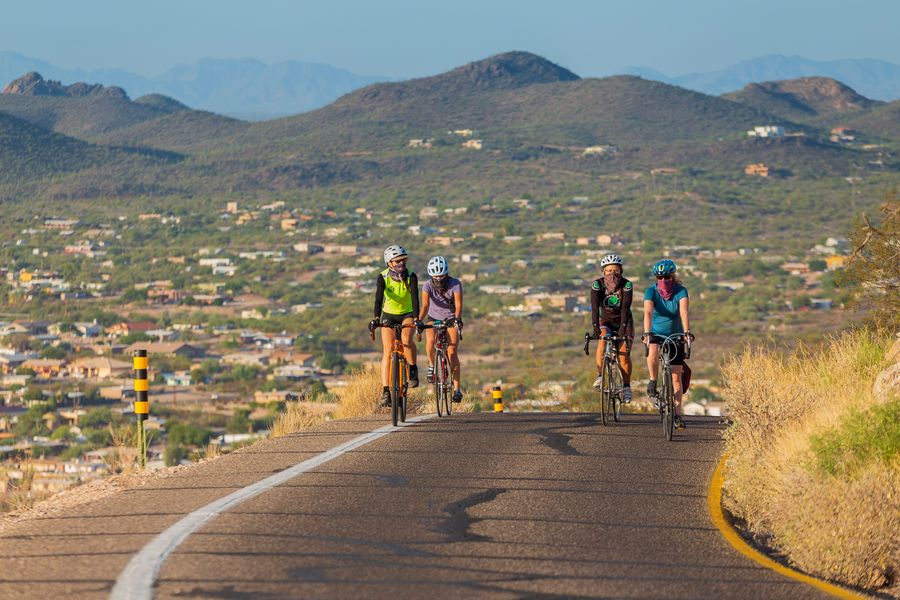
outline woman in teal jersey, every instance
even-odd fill
[[[370,326],[386,321],[391,324],[415,325],[418,327],[422,324],[416,319],[419,312],[419,303],[418,282],[416,274],[407,270],[408,253],[401,245],[391,245],[384,250],[384,260],[387,267],[377,276],[374,310],[374,318]],[[388,327],[382,327],[381,332],[383,350],[382,371],[383,389],[381,399],[382,405],[390,406],[390,373],[391,351],[395,335],[394,330]],[[416,388],[419,384],[417,365],[416,347],[413,341],[413,328],[403,329],[401,340],[404,347],[404,354],[410,368],[410,387]]]
[[[647,289],[644,296],[644,332],[641,338],[650,346],[647,361],[650,378],[647,393],[653,399],[656,395],[656,380],[658,376],[660,345],[665,337],[677,333],[681,333],[693,340],[689,327],[689,300],[688,291],[676,276],[676,265],[672,260],[664,259],[654,265],[653,272],[657,280],[656,284]],[[684,343],[679,341],[676,345],[676,354],[672,361],[672,372],[675,407],[675,426],[681,430],[685,427],[681,416],[682,388],[681,384],[684,361]]]

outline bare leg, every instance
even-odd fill
[[[675,411],[676,415],[682,415],[682,406],[681,408],[683,392],[682,394],[681,375],[684,368],[680,365],[672,365],[672,375],[674,395]]]
[[[383,352],[382,365],[382,380],[383,386],[387,387],[390,386],[390,367],[392,346],[395,336],[393,330],[387,327],[383,327],[381,330],[381,335]]]
[[[434,365],[435,355],[435,350],[434,346],[435,342],[435,335],[433,329],[425,329],[426,341],[426,351],[429,365]]]
[[[619,363],[623,378],[623,385],[628,386],[630,382],[632,370],[632,363],[630,354],[631,348],[630,342],[626,341],[620,346],[618,354]]]
[[[406,328],[402,330],[402,340],[404,348],[404,354],[409,365],[412,366],[416,366],[417,352],[417,348],[413,341],[414,328]],[[415,322],[412,318],[408,318],[403,321],[403,325],[411,325]]]
[[[448,329],[449,342],[447,349],[452,375],[454,390],[460,389],[461,381],[461,367],[458,354],[458,346],[459,342],[458,333],[455,328]]]
[[[649,353],[647,357],[647,363],[650,380],[653,381],[657,380],[659,365],[659,344],[649,344]]]

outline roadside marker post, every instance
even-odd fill
[[[503,394],[501,386],[495,386],[492,391],[492,395],[494,404],[494,413],[500,413],[504,412],[503,403]]]
[[[146,468],[147,443],[144,422],[148,417],[149,411],[149,390],[147,349],[138,349],[133,352],[134,386],[135,395],[134,406],[137,428],[137,441],[140,469]]]

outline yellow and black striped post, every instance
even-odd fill
[[[494,404],[494,412],[502,413],[504,411],[503,406],[503,394],[502,390],[500,386],[495,386],[492,391],[492,396]]]
[[[143,422],[148,418],[149,410],[149,390],[147,349],[138,349],[133,352],[134,386],[135,395],[134,408],[137,424],[137,441],[140,467],[145,469],[147,452],[146,441],[146,434]]]

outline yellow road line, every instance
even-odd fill
[[[763,566],[785,576],[802,582],[815,587],[838,598],[851,599],[863,599],[868,597],[855,592],[796,571],[775,561],[756,550],[745,541],[731,525],[725,517],[722,507],[722,489],[723,485],[726,455],[723,454],[715,470],[708,490],[707,499],[710,516],[713,522],[723,536],[734,549]]]

